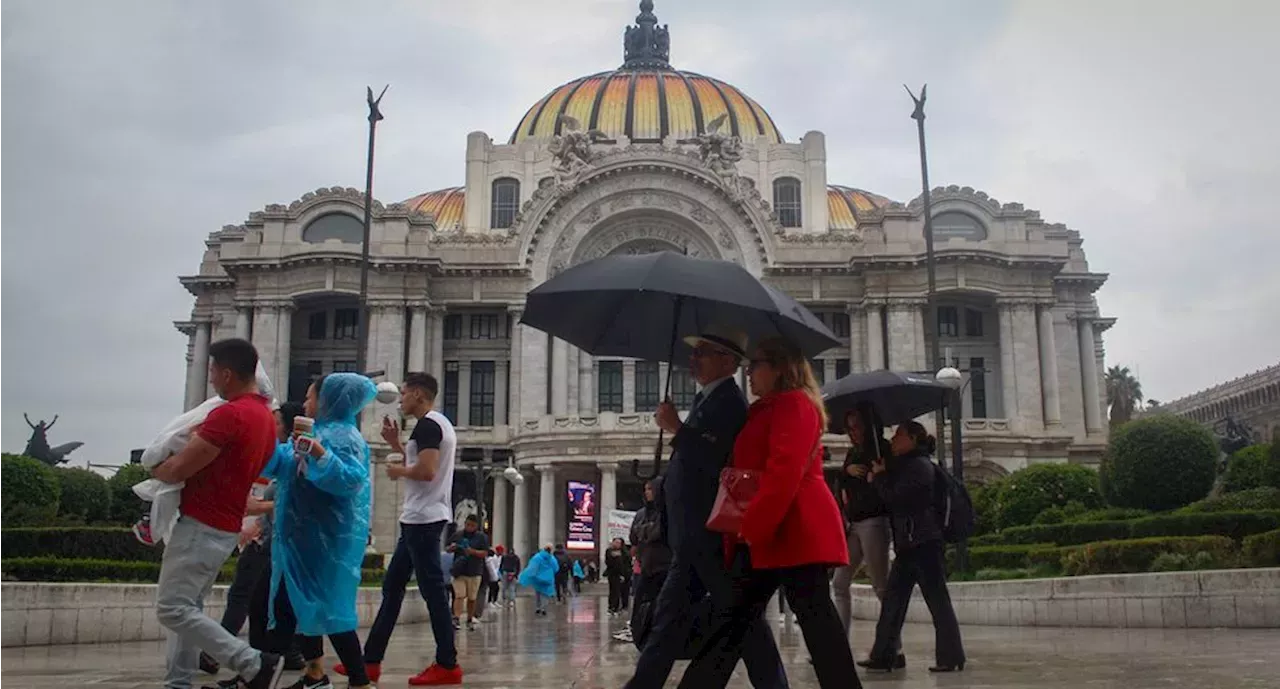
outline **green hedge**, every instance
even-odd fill
[[[154,583],[159,579],[160,562],[145,562],[96,559],[68,559],[49,557],[7,558],[0,560],[0,570],[5,581],[42,582],[100,582],[123,583]],[[362,574],[362,584],[377,584],[382,581],[383,571],[379,569],[363,569]],[[234,559],[229,561],[222,567],[218,579],[219,583],[229,583],[234,575],[236,564]]]
[[[1081,465],[1065,464],[1041,464],[1031,466],[1015,472],[1004,479],[997,498],[998,523],[1001,528],[1029,524],[1047,509],[1076,503],[1083,509],[1102,507],[1102,501],[1097,472]]]
[[[132,486],[150,477],[148,470],[138,464],[128,464],[121,467],[107,482],[111,496],[110,507],[110,520],[115,524],[130,525],[138,521],[149,508],[149,504],[140,499],[132,490]]]
[[[1212,434],[1208,429],[1188,419],[1166,414],[1159,414],[1122,424],[1112,432],[1099,471],[1101,486],[1109,504],[1156,511],[1176,509],[1207,496],[1214,481],[1219,450]]]
[[[52,522],[57,514],[60,498],[60,486],[57,473],[52,467],[30,457],[5,453],[0,460],[0,481],[3,485],[3,491],[0,497],[0,510],[4,523],[19,526],[48,524]]]
[[[976,571],[986,569],[999,569],[1003,570],[1032,568],[1036,567],[1045,568],[1050,572],[1060,571],[1060,562],[1067,549],[1054,546],[1050,544],[1035,544],[1033,545],[1012,545],[978,546],[969,548],[969,570]],[[948,568],[954,571],[954,551],[948,550]]]
[[[1063,546],[1105,541],[1152,537],[1181,537],[1211,535],[1223,535],[1238,541],[1247,536],[1280,528],[1280,509],[1256,512],[1171,513],[1121,521],[1071,522],[1059,524],[1032,525],[1009,528],[997,533],[973,539],[973,545],[1024,545],[1045,543]]]
[[[1256,567],[1280,566],[1280,529],[1246,537],[1242,543],[1242,555],[1247,564]]]
[[[58,516],[61,520],[82,523],[97,523],[104,522],[110,517],[110,493],[106,478],[88,469],[75,467],[60,467],[55,469],[60,485],[60,497]]]
[[[1242,511],[1275,510],[1280,509],[1280,488],[1270,487],[1262,487],[1211,497],[1198,501],[1178,510],[1179,513],[1196,513]]]
[[[1224,488],[1228,493],[1268,486],[1280,488],[1280,457],[1272,452],[1271,444],[1265,443],[1248,446],[1232,454],[1228,461],[1227,468],[1224,478]]]
[[[41,559],[54,558],[74,560],[159,562],[163,553],[163,547],[148,547],[137,541],[130,529],[117,527],[50,527],[46,528],[16,528],[0,530],[0,546],[6,558],[34,558]]]
[[[1161,554],[1170,553],[1190,555],[1203,552],[1212,555],[1214,566],[1231,566],[1235,559],[1235,544],[1230,538],[1222,536],[1149,538],[1091,543],[1069,548],[1062,558],[1063,572],[1069,576],[1103,574],[1146,572]]]

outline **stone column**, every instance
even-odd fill
[[[443,335],[443,325],[446,311],[442,308],[430,309],[428,316],[429,326],[428,338],[430,343],[429,373],[436,377],[439,383],[443,386],[444,368]]]
[[[465,360],[459,362],[458,385],[458,421],[457,426],[466,427],[470,425],[470,402],[472,365],[470,361]]]
[[[595,378],[593,374],[594,366],[594,358],[584,351],[579,350],[578,369],[578,413],[582,416],[596,416],[597,399],[595,387]]]
[[[523,328],[517,324],[522,314],[521,308],[509,308],[510,372],[507,392],[508,396],[510,426],[518,428],[521,417],[522,351],[522,334]]]
[[[867,362],[866,318],[860,305],[850,304],[845,307],[849,320],[850,373],[863,372],[869,370]]]
[[[409,350],[407,354],[408,372],[422,372],[427,370],[428,328],[428,305],[424,302],[415,302],[410,304],[410,317]]]
[[[1017,401],[1017,390],[1015,373],[1014,356],[1012,305],[1006,302],[998,302],[999,330],[1000,370],[1002,410],[1003,416],[1011,422],[1015,422],[1018,416]]]
[[[254,307],[253,317],[252,342],[258,352],[260,361],[272,383],[278,387],[277,354],[279,315],[279,308],[271,303],[260,303]]]
[[[495,362],[494,401],[494,426],[508,425],[508,399],[507,394],[509,361],[499,360]]]
[[[568,412],[568,342],[554,337],[552,341],[552,358],[550,374],[550,382],[552,393],[552,403],[551,414],[555,416],[565,416]]]
[[[914,332],[915,354],[915,371],[936,371],[939,367],[937,362],[930,361],[929,349],[925,333],[925,319],[930,317],[928,310],[925,305],[919,305],[913,310],[912,317],[915,328]],[[940,354],[944,351],[940,349]]]
[[[274,387],[276,399],[282,402],[288,400],[291,350],[292,318],[294,310],[294,305],[291,301],[279,306],[277,343],[276,354],[276,371],[270,374],[270,379]]]
[[[507,509],[508,483],[500,471],[494,471],[492,475],[493,487],[493,498],[491,510],[492,544],[503,544],[508,547],[512,545],[509,538]]]
[[[211,324],[207,321],[197,321],[195,325],[195,329],[192,338],[192,359],[188,370],[187,395],[185,402],[185,409],[189,410],[197,406],[207,398],[209,355],[209,350],[211,334]]]
[[[539,465],[535,467],[540,476],[539,515],[538,530],[538,548],[544,544],[553,542],[556,533],[555,520],[555,501],[559,494],[555,484],[555,468],[551,465]]]
[[[251,337],[251,323],[252,311],[250,306],[242,304],[236,304],[235,337],[247,340]]]
[[[918,348],[916,340],[920,308],[912,302],[907,300],[900,300],[891,303],[888,307],[888,328],[889,332],[888,343],[888,368],[897,371],[911,371],[918,370]]]
[[[525,420],[538,420],[547,413],[546,394],[549,378],[547,368],[547,354],[548,338],[546,334],[528,326],[520,325],[520,346],[519,355],[522,359],[520,376],[519,397],[520,419]]]
[[[1016,375],[1017,405],[1019,419],[1023,422],[1022,427],[1026,432],[1037,431],[1044,429],[1043,402],[1041,390],[1040,356],[1036,317],[1036,307],[1033,302],[1025,301],[1014,304],[1012,315],[1013,352]]]
[[[612,462],[598,464],[601,474],[601,484],[598,503],[599,508],[596,517],[596,522],[598,533],[597,540],[600,560],[602,569],[604,555],[609,546],[606,527],[611,511],[617,508],[617,493],[616,489],[617,471],[617,464]]]
[[[529,507],[528,482],[530,477],[524,476],[525,480],[520,482],[514,487],[512,525],[512,535],[511,546],[522,562],[527,563],[529,555],[532,551],[528,541],[529,529],[529,520],[528,515]]]
[[[1102,433],[1103,429],[1100,400],[1099,371],[1097,362],[1093,321],[1080,317],[1077,321],[1080,353],[1085,425],[1088,434]]]
[[[566,379],[566,414],[573,415],[578,414],[580,402],[579,397],[579,385],[580,381],[579,364],[580,351],[576,346],[568,345],[564,375]]]
[[[368,364],[372,370],[381,369],[385,370],[385,380],[400,382],[404,377],[405,351],[406,309],[403,301],[387,301],[375,305],[378,316],[376,332],[371,324],[370,332],[372,338],[376,333],[376,349],[371,342],[369,349]]]
[[[1044,420],[1046,428],[1060,428],[1062,421],[1056,347],[1054,333],[1054,315],[1051,305],[1046,304],[1039,307],[1039,341],[1041,372],[1041,385],[1043,393]]]
[[[623,363],[623,413],[635,413],[635,392],[636,362],[633,360],[625,360]]]
[[[866,370],[880,370],[886,368],[886,361],[884,347],[883,320],[883,307],[877,304],[868,304],[865,308],[865,339],[867,356],[866,361]]]

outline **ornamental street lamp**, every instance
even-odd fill
[[[951,474],[956,481],[963,484],[962,420],[962,392],[972,380],[974,370],[970,369],[968,379],[956,368],[948,366],[937,371],[935,378],[937,382],[949,388],[952,392],[948,396],[948,402],[951,418]],[[956,545],[956,564],[959,571],[968,570],[968,559],[967,542],[961,539]],[[939,428],[939,437],[943,427],[940,423]],[[943,412],[939,412],[940,418]]]
[[[360,270],[359,307],[356,359],[356,371],[364,371],[366,363],[369,313],[368,308],[368,275],[370,256],[370,246],[373,173],[376,127],[377,122],[384,118],[379,109],[380,101],[389,86],[385,87],[375,100],[371,88],[367,87],[368,123],[369,121],[366,176]]]

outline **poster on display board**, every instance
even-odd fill
[[[617,509],[613,509],[608,512],[606,519],[605,536],[605,540],[611,543],[615,538],[620,538],[625,542],[630,543],[630,532],[631,526],[636,515],[635,511]]]
[[[595,487],[593,483],[576,481],[567,481],[570,512],[566,545],[567,550],[595,550],[595,522],[596,506],[594,497]]]

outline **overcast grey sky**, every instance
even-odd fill
[[[463,181],[465,135],[479,129],[504,142],[528,106],[561,82],[620,64],[622,28],[637,14],[633,0],[344,2],[5,0],[0,20],[3,42],[3,449],[20,452],[29,432],[21,417],[63,415],[50,440],[84,440],[76,462],[124,462],[129,448],[142,446],[182,405],[185,339],[170,324],[189,315],[191,300],[175,279],[196,270],[206,234],[270,203],[286,203],[321,185],[364,186],[364,85],[390,83],[379,133],[376,196],[390,202]],[[734,83],[762,104],[791,141],[813,128],[827,133],[829,179],[907,201],[919,192],[915,132],[901,84],[929,82],[930,173],[934,183],[970,185],[1004,201],[1017,201],[1081,232],[1093,270],[1112,275],[1099,297],[1104,313],[1120,319],[1106,339],[1107,361],[1135,368],[1149,397],[1167,400],[1280,361],[1280,228],[1270,195],[1280,188],[1280,95],[1274,69],[1280,62],[1280,3],[1077,0],[1007,2],[796,0],[658,0],[655,12],[671,27],[673,64]]]

